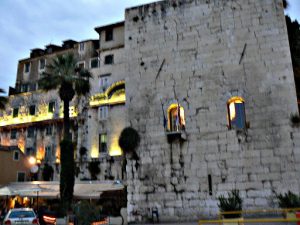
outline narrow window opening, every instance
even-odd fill
[[[17,135],[17,130],[11,130],[11,133],[10,138],[12,139],[16,139]]]
[[[227,103],[228,114],[229,128],[230,129],[246,129],[245,107],[243,98],[239,97],[232,97]]]
[[[29,108],[29,114],[33,116],[34,115],[35,115],[36,108],[35,105],[31,105]]]
[[[20,108],[14,108],[13,111],[13,118],[14,118],[18,117],[19,109]]]
[[[185,117],[184,108],[182,107],[178,104],[173,104],[169,107],[168,112],[168,130],[173,132],[176,131],[185,130]]]
[[[19,152],[18,151],[14,151],[13,159],[16,161],[20,160],[19,159]]]
[[[50,103],[49,101],[48,107],[48,111],[49,113],[53,113],[55,110],[55,103],[56,102],[52,101]]]
[[[209,173],[208,177],[208,181],[209,191],[209,195],[212,196],[212,177]]]
[[[99,153],[107,153],[107,134],[105,133],[101,134],[99,134]]]
[[[20,182],[25,182],[25,172],[18,172],[17,175],[17,181]]]
[[[27,131],[27,137],[29,138],[33,138],[34,136],[34,131],[35,131],[34,127],[29,127]]]
[[[113,29],[107,29],[105,32],[105,41],[112,41],[113,39]]]
[[[30,71],[30,62],[26,62],[28,63],[25,63],[24,68],[24,73],[29,73]]]
[[[115,63],[114,62],[114,56],[112,55],[108,55],[106,56],[105,57],[104,63],[107,65]]]

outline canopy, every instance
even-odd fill
[[[15,195],[14,190],[7,186],[3,186],[5,187],[0,188],[0,196],[11,196]]]
[[[59,182],[53,181],[54,182],[36,181],[31,182],[17,182],[11,183],[4,187],[0,188],[0,196],[7,196],[18,195],[24,197],[39,197],[43,198],[54,199],[59,198]],[[74,198],[81,199],[99,199],[101,194],[105,191],[109,191],[120,190],[124,189],[124,187],[120,182],[106,181],[81,181],[75,183],[74,188]]]

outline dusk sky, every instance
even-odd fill
[[[117,22],[124,20],[124,9],[142,4],[153,2],[155,0],[73,0],[69,1],[55,0],[48,0],[44,1],[38,0],[0,0],[0,13],[1,17],[0,24],[1,33],[0,38],[0,82],[0,87],[8,91],[8,86],[14,86],[16,76],[18,60],[28,58],[30,54],[30,50],[34,48],[42,48],[50,43],[60,45],[63,40],[72,39],[78,41],[89,39],[97,39],[98,35],[94,30],[95,27]],[[286,13],[290,15],[292,19],[300,21],[300,0],[289,0],[290,6]]]

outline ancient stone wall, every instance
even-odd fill
[[[139,167],[134,160],[127,164],[128,192],[128,221],[146,220],[152,207],[157,207],[162,220],[192,220],[212,215],[218,211],[216,197],[233,189],[239,189],[244,200],[244,208],[263,207],[272,207],[272,191],[299,191],[299,135],[298,128],[293,128],[289,119],[292,113],[298,113],[294,81],[283,9],[281,0],[264,0],[260,1],[246,0],[171,0],[127,9],[125,15],[125,54],[128,60],[127,65],[126,94],[129,122],[141,134],[141,142],[137,151],[140,158]],[[168,108],[172,103],[179,104],[184,108],[186,124],[185,128],[186,140],[174,140],[168,142],[162,115],[168,116]],[[244,98],[247,129],[239,131],[228,128],[227,111],[227,101],[235,95]],[[209,188],[210,177],[212,182]]]

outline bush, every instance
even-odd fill
[[[88,201],[84,200],[81,201],[77,203],[73,206],[73,210],[78,220],[78,224],[85,225],[89,225],[93,222],[99,221],[100,219],[104,219],[100,217],[100,207]]]
[[[238,190],[232,190],[232,191],[228,193],[228,197],[227,198],[223,195],[219,196],[218,199],[219,203],[218,206],[221,212],[242,211],[242,200],[241,198]],[[224,218],[238,218],[242,215],[240,214],[223,214]]]
[[[284,209],[287,208],[296,208],[300,207],[300,196],[299,196],[295,194],[290,191],[288,193],[276,195],[276,199],[277,197],[279,207]]]

